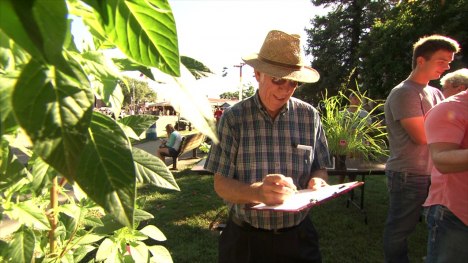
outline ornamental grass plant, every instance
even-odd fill
[[[325,131],[327,137],[329,150],[331,155],[341,156],[350,153],[358,153],[364,159],[368,161],[383,156],[388,156],[387,138],[386,127],[382,125],[382,121],[377,117],[385,113],[376,113],[375,110],[384,104],[384,102],[376,101],[364,96],[357,96],[361,101],[360,105],[356,106],[356,112],[347,111],[349,100],[341,91],[338,95],[330,97],[325,96],[321,102],[320,110],[322,121]],[[377,105],[369,113],[368,117],[362,118],[357,114],[360,110],[364,110],[363,105],[364,99]],[[369,117],[372,121],[371,125],[368,123]],[[356,95],[359,93],[352,91]]]

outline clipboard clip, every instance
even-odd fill
[[[313,204],[315,204],[319,201],[316,199],[310,199],[310,203]]]

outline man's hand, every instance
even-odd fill
[[[270,174],[265,177],[262,183],[259,184],[258,191],[259,198],[261,202],[267,205],[275,205],[282,204],[290,196],[294,194],[297,189],[290,177],[286,177],[281,174]]]
[[[322,178],[314,177],[313,179],[312,177],[308,184],[308,189],[317,190],[320,188],[329,186]]]

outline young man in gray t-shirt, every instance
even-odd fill
[[[459,51],[459,44],[451,38],[435,35],[420,39],[414,46],[413,55],[413,70],[409,77],[393,89],[387,99],[385,106],[385,115],[390,145],[390,155],[386,167],[387,184],[390,195],[390,209],[384,232],[383,244],[384,248],[385,262],[409,262],[407,254],[407,237],[414,231],[421,214],[423,204],[427,196],[432,166],[429,154],[424,127],[424,116],[431,108],[444,99],[443,94],[437,89],[428,85],[430,80],[439,79],[442,73],[449,69],[455,53]]]

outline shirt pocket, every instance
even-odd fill
[[[310,174],[313,158],[313,152],[310,150],[299,149],[295,147],[292,148],[292,153],[291,160],[288,164],[288,174],[295,176],[307,175]]]

